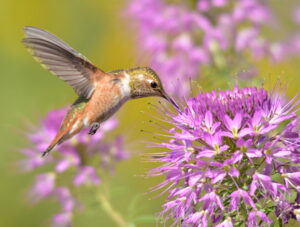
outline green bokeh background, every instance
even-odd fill
[[[124,9],[125,2],[120,0],[89,0],[85,1],[75,0],[30,0],[26,1],[16,0],[0,0],[0,98],[1,108],[0,115],[1,119],[0,134],[1,139],[0,168],[0,226],[6,227],[25,226],[49,226],[51,214],[59,212],[59,207],[55,202],[50,200],[32,206],[26,198],[26,193],[33,181],[33,174],[19,174],[16,162],[23,157],[16,151],[30,145],[24,135],[30,125],[37,125],[40,120],[49,111],[72,103],[76,96],[71,88],[38,65],[28,53],[20,42],[23,36],[22,27],[31,25],[47,29],[60,37],[86,56],[105,71],[135,66],[137,61],[135,57],[136,48],[133,30],[129,30],[128,21],[124,15]],[[137,211],[141,214],[154,214],[160,211],[163,198],[148,200],[158,193],[144,194],[148,189],[161,181],[159,177],[147,179],[140,176],[155,165],[143,162],[142,157],[134,154],[133,158],[118,165],[115,174],[109,178],[111,194],[110,200],[114,206],[123,216],[127,218],[129,204],[135,201]],[[129,101],[117,115],[120,120],[120,126],[114,134],[122,133],[126,134],[126,142],[129,149],[136,154],[149,151],[143,141],[150,140],[153,135],[140,132],[142,130],[156,131],[146,123],[150,118],[139,111],[150,112],[148,102],[155,99],[148,99]],[[292,97],[299,91],[300,83],[300,59],[295,59],[275,66],[265,60],[257,62],[262,79],[268,89],[272,88],[278,78],[286,84],[288,97]],[[74,226],[114,226],[113,222],[98,206],[85,212],[79,212],[76,216]],[[279,5],[281,1],[275,1],[274,5],[281,14],[290,14]],[[203,81],[202,88],[209,91],[212,85]],[[144,224],[139,226],[155,226],[155,223]],[[233,80],[228,84],[235,84]]]

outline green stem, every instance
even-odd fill
[[[120,213],[113,209],[112,205],[108,199],[104,194],[100,193],[98,195],[98,198],[101,204],[103,209],[111,219],[115,222],[117,226],[121,227],[125,227],[130,225],[125,221],[125,220]]]
[[[278,219],[279,225],[281,227],[283,227],[283,222],[281,218]]]

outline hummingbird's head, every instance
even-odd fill
[[[160,79],[156,73],[151,68],[147,67],[139,67],[135,68],[132,68],[124,71],[130,76],[130,82],[129,82],[131,93],[131,97],[134,98],[138,98],[152,96],[161,96],[164,91],[163,86]]]
[[[148,67],[136,67],[138,68],[133,68],[125,70],[125,74],[126,72],[130,77],[130,82],[129,82],[131,94],[131,98],[139,98],[153,96],[158,96],[163,98],[167,100],[171,103],[176,107],[178,107],[174,101],[170,98],[164,90],[162,83],[159,77],[154,70]]]

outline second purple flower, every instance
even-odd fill
[[[82,207],[81,203],[77,197],[73,194],[74,190],[79,190],[81,186],[97,186],[102,182],[99,174],[101,171],[113,171],[114,164],[127,158],[130,155],[123,149],[123,137],[116,137],[113,141],[108,141],[105,137],[105,133],[112,130],[117,127],[117,120],[109,120],[102,124],[96,134],[92,136],[88,135],[88,129],[82,131],[70,140],[58,146],[49,156],[42,158],[41,155],[55,135],[67,110],[65,109],[61,109],[50,112],[43,121],[40,128],[28,136],[34,147],[22,150],[26,157],[25,159],[19,162],[21,168],[25,171],[31,171],[46,166],[50,166],[50,170],[40,173],[36,175],[35,182],[29,194],[31,201],[36,202],[49,197],[55,197],[61,206],[61,211],[53,217],[53,226],[70,226],[74,211]]]

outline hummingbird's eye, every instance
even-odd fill
[[[152,88],[157,88],[158,84],[154,81],[152,81],[150,85]]]

